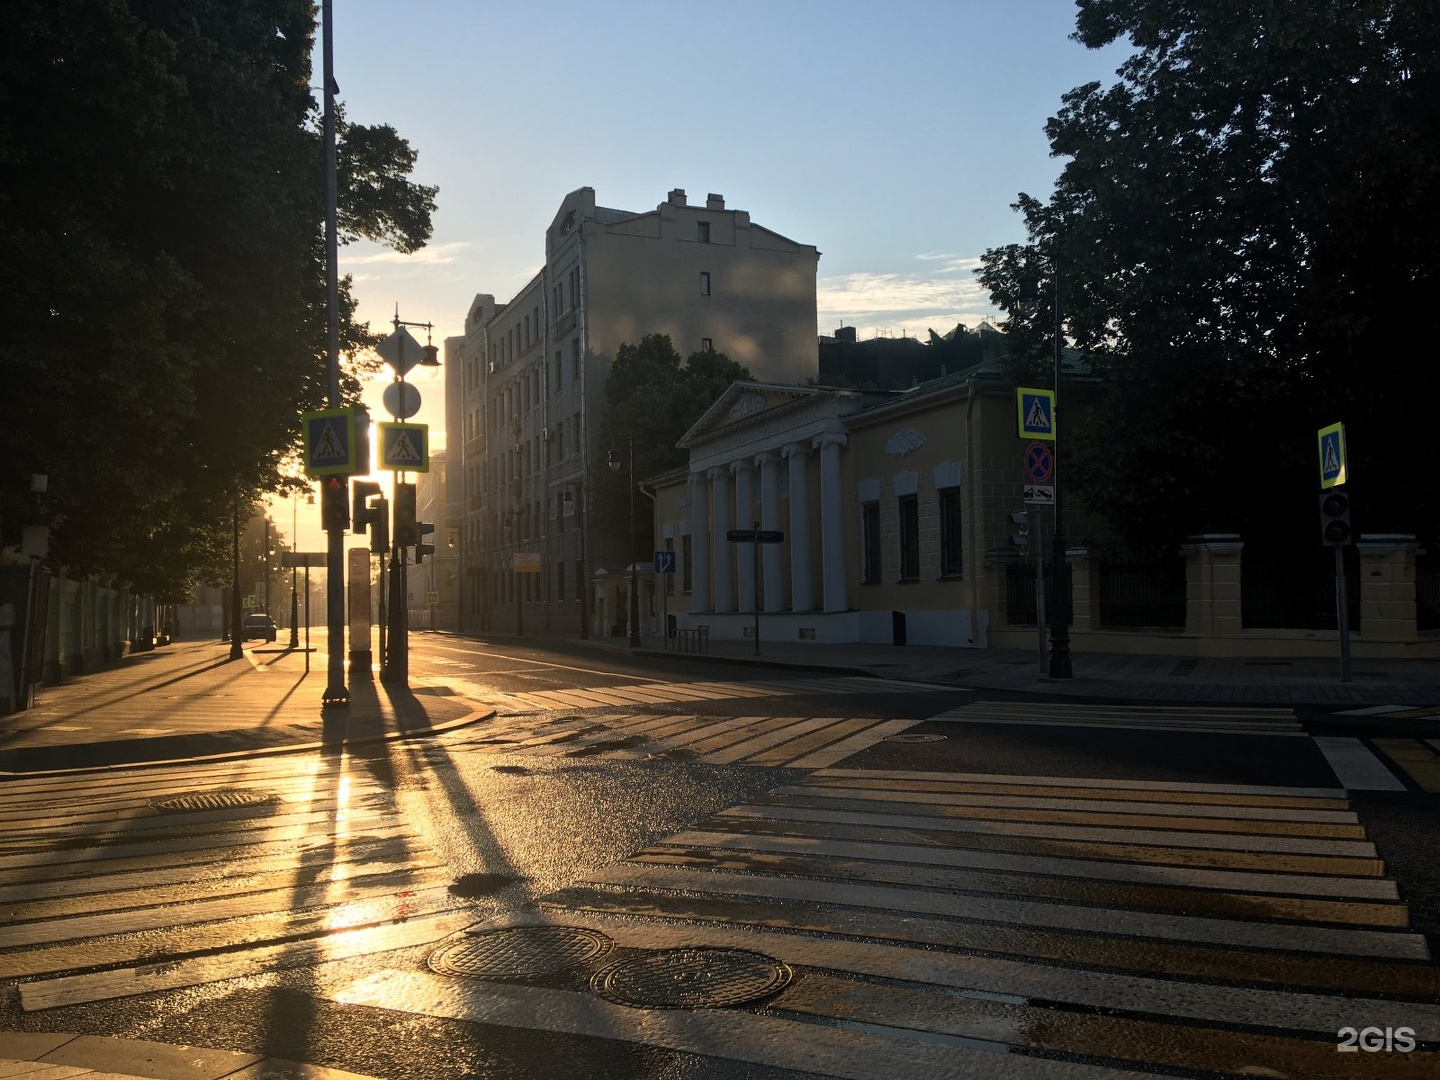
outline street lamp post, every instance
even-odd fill
[[[630,560],[629,601],[629,647],[638,649],[641,645],[638,604],[638,585],[635,555],[635,493],[633,435],[627,435],[629,503],[629,548],[628,555]],[[612,450],[608,464],[613,471],[618,471],[621,462],[616,460]]]
[[[1063,334],[1061,313],[1062,291],[1061,259],[1057,247],[1051,253],[1054,293],[1053,359],[1054,403],[1052,454],[1054,465],[1053,477],[1055,521],[1052,540],[1051,603],[1052,607],[1049,664],[1049,678],[1073,678],[1073,672],[1068,625],[1070,617],[1070,596],[1066,560],[1067,543],[1063,529],[1061,502],[1063,488],[1060,480],[1059,419],[1062,373]],[[1018,299],[1021,310],[1032,309],[1038,301],[1038,286],[1034,272],[1026,272],[1021,278]]]

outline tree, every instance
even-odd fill
[[[732,383],[752,378],[747,368],[716,351],[697,351],[683,362],[668,335],[649,334],[636,345],[620,344],[605,384],[607,408],[598,431],[602,454],[612,454],[623,463],[619,470],[610,469],[604,457],[592,464],[591,489],[594,494],[595,527],[604,535],[618,539],[629,535],[630,505],[628,455],[633,442],[636,482],[685,465],[686,453],[675,444]],[[645,552],[653,532],[649,501],[641,496],[642,504],[636,506],[636,551]]]
[[[282,463],[295,454],[301,413],[326,403],[322,148],[310,69],[316,14],[308,0],[201,0],[181,5],[142,0],[17,0],[7,11],[7,34],[0,46],[0,92],[9,105],[0,121],[0,314],[7,328],[0,353],[0,543],[10,543],[26,517],[30,473],[49,474],[48,513],[55,558],[78,569],[101,568],[174,599],[201,575],[223,575],[231,506],[278,485]],[[428,239],[435,192],[408,179],[416,156],[391,127],[349,124],[338,126],[341,221],[346,238],[368,237],[410,252]],[[370,342],[346,288],[342,293],[342,350]]]
[[[979,274],[997,304],[1012,308],[1018,275],[1028,256],[1045,269],[1060,261],[1067,336],[1088,353],[1098,378],[1089,420],[1065,429],[1074,438],[1061,466],[1092,507],[1119,525],[1137,546],[1172,546],[1187,533],[1218,529],[1315,546],[1316,429],[1342,419],[1350,436],[1356,521],[1366,530],[1434,531],[1440,509],[1432,484],[1416,485],[1403,463],[1430,460],[1428,426],[1405,419],[1440,390],[1440,367],[1412,362],[1417,319],[1436,290],[1440,253],[1440,26],[1431,5],[1384,0],[1307,0],[1282,7],[1255,0],[1215,6],[1176,0],[1080,0],[1076,39],[1093,48],[1127,37],[1137,50],[1120,68],[1115,85],[1087,84],[1068,93],[1046,128],[1054,154],[1068,159],[1048,203],[1022,194],[1018,202],[1031,243],[987,251]],[[1054,307],[1010,322],[1013,374],[1022,379],[1048,348]]]

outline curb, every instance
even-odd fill
[[[29,1032],[0,1030],[0,1066],[12,1064],[33,1064],[41,1067],[14,1074],[20,1076],[72,1076],[80,1080],[90,1073],[114,1080],[160,1076],[183,1080],[255,1080],[378,1080],[361,1074],[252,1053],[104,1036],[57,1032]]]

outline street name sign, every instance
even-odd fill
[[[344,408],[305,413],[302,419],[304,435],[304,470],[307,476],[352,475],[358,472],[358,443],[356,429],[356,409]]]
[[[739,529],[727,531],[727,541],[739,543],[782,543],[784,539],[783,531],[773,530]]]
[[[1322,490],[1336,487],[1346,483],[1347,475],[1346,446],[1343,423],[1337,423],[1320,429],[1318,433],[1320,476]]]
[[[512,563],[511,570],[515,573],[541,573],[541,556],[539,552],[514,552],[512,556]]]
[[[327,552],[301,552],[287,551],[281,553],[281,566],[290,568],[311,567],[325,567],[327,563]]]
[[[426,424],[382,423],[378,425],[380,441],[379,466],[385,470],[424,473],[429,471],[428,428]]]
[[[1018,434],[1022,437],[1047,441],[1055,441],[1055,393],[1050,390],[1020,387],[1016,390]]]

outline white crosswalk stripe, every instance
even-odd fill
[[[691,701],[726,700],[814,695],[851,695],[865,693],[911,693],[956,688],[859,676],[748,681],[684,682],[656,682],[505,693],[452,678],[444,680],[449,685],[459,688],[468,696],[497,708],[502,715],[522,714],[545,711],[624,707],[640,704],[671,704]]]
[[[1391,772],[1378,756],[1359,739],[1333,736],[1315,736],[1314,741],[1326,759],[1342,785],[1348,790],[1405,791],[1405,784]]]
[[[517,755],[645,759],[659,755],[678,755],[711,763],[812,769],[828,767],[920,722],[912,719],[894,719],[756,715],[716,717],[645,713],[629,713],[584,717],[568,716],[537,724],[530,715],[501,720],[447,741],[450,746],[483,748],[492,752]]]
[[[1341,790],[827,768],[675,834],[544,899],[538,922],[599,930],[624,949],[720,948],[760,951],[796,974],[764,1004],[708,1010],[640,1010],[611,1005],[580,989],[467,980],[406,969],[320,988],[336,1000],[476,1021],[631,1040],[762,1065],[857,1078],[901,1076],[1091,1078],[1175,1074],[1417,1078],[1436,1075],[1434,1054],[1337,1055],[1337,1032],[1346,1026],[1409,1027],[1420,1040],[1440,1040],[1440,983],[1430,955]],[[471,933],[515,924],[511,918],[471,927]]]
[[[434,942],[474,919],[448,889],[451,877],[411,826],[393,812],[388,793],[364,770],[343,759],[285,758],[89,775],[81,785],[72,777],[17,779],[6,782],[0,817],[0,980],[18,981],[21,1008],[32,1011],[158,990],[180,988],[283,967]],[[198,810],[161,808],[158,799],[219,791],[250,796],[252,804]]]
[[[1160,731],[1180,731],[1303,737],[1305,733],[1292,709],[1251,707],[1221,708],[1154,705],[1120,705],[1026,701],[986,701],[958,707],[932,718],[938,721],[970,723],[1092,727]]]

